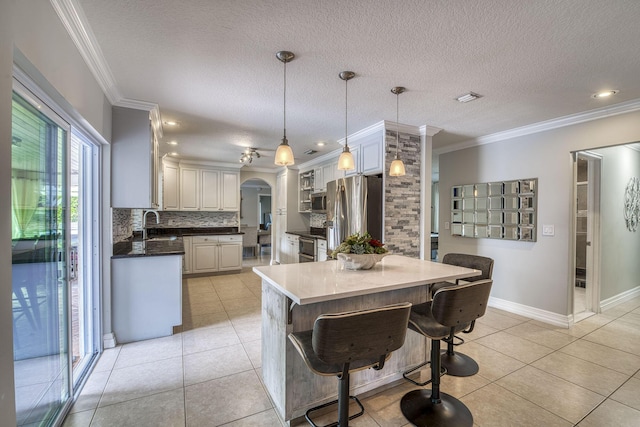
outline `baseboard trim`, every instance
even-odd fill
[[[103,335],[103,348],[112,348],[116,347],[116,338],[114,333],[108,333]]]
[[[572,316],[563,315],[536,308],[494,297],[489,298],[488,306],[516,314],[564,328],[569,328],[572,321]]]
[[[600,304],[600,310],[605,311],[639,296],[640,296],[640,286],[631,289],[623,292],[605,300],[602,300]]]

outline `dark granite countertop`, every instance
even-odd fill
[[[112,258],[140,257],[147,256],[185,255],[184,246],[182,237],[178,237],[174,240],[143,240],[139,237],[134,237],[124,241],[113,244],[113,254]]]
[[[158,236],[183,236],[206,235],[224,235],[245,234],[239,231],[238,227],[172,227],[174,228],[166,227],[147,227],[147,233],[149,237]]]

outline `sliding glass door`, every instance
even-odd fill
[[[68,265],[67,252],[69,235],[68,218],[67,148],[69,144],[70,128],[60,117],[25,91],[18,89],[13,94],[12,137],[12,294],[16,399],[18,425],[46,425],[53,420],[70,397],[68,285]]]

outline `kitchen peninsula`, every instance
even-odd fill
[[[311,407],[337,398],[337,378],[320,376],[311,372],[287,338],[288,333],[312,329],[314,321],[320,314],[343,312],[358,309],[372,308],[405,301],[415,304],[426,301],[429,293],[429,284],[445,280],[452,280],[478,275],[481,271],[389,254],[371,270],[352,271],[343,269],[338,261],[334,261],[254,267],[253,271],[262,278],[262,366],[264,382],[281,419],[288,421],[303,415]],[[404,370],[427,359],[426,339],[419,334],[407,333],[404,347],[394,352],[382,371],[366,370],[353,373],[351,377],[352,394],[357,395],[377,388],[400,379]]]

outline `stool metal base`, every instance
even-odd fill
[[[454,397],[445,393],[440,393],[440,399],[434,402],[431,398],[431,390],[426,390],[415,390],[405,394],[401,400],[400,404],[403,415],[414,425],[420,427],[426,426],[431,427],[473,427],[473,417],[469,409],[460,401]]]
[[[441,363],[442,367],[446,368],[447,374],[451,376],[462,377],[472,376],[479,372],[479,366],[472,358],[464,354],[458,352],[451,354],[448,353],[446,349],[441,352]]]

